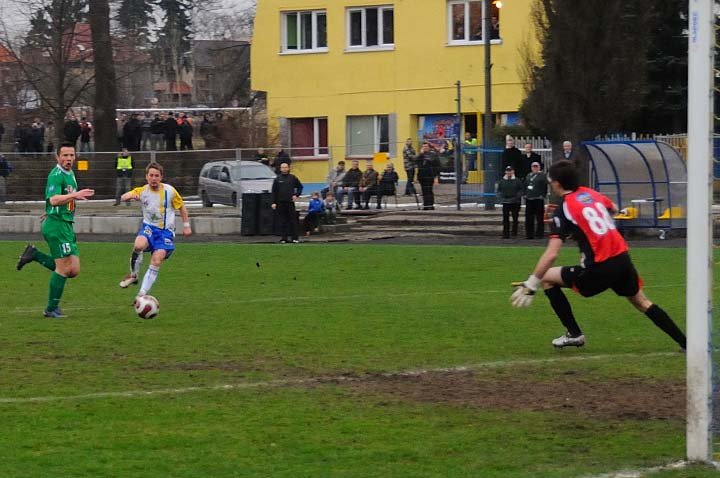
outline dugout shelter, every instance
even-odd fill
[[[623,212],[614,217],[619,228],[655,228],[663,230],[686,229],[687,187],[687,167],[680,154],[670,145],[661,141],[647,140],[637,141],[589,141],[581,143],[587,148],[590,158],[590,174],[592,187],[613,200]]]

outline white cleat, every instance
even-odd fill
[[[138,280],[137,276],[132,274],[128,274],[119,282],[119,286],[122,288],[126,288],[133,284],[137,284]]]
[[[576,337],[572,337],[568,334],[564,334],[564,335],[552,340],[552,345],[557,348],[561,348],[569,346],[580,347],[585,346],[585,335],[580,335]]]

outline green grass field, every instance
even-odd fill
[[[548,341],[564,332],[541,293],[528,311],[509,307],[510,281],[527,278],[541,248],[344,245],[281,245],[183,244],[163,268],[152,292],[162,304],[157,320],[138,320],[130,304],[135,292],[116,286],[127,269],[129,244],[81,244],[82,274],[68,283],[62,305],[69,318],[57,320],[40,318],[47,298],[48,273],[36,263],[14,271],[22,243],[0,242],[0,288],[4,291],[0,341],[0,408],[4,425],[0,440],[0,476],[5,477],[473,477],[581,477],[659,466],[682,460],[685,454],[684,391],[685,360],[673,342],[623,300],[609,293],[591,300],[570,297],[589,344],[582,349],[555,351]],[[632,253],[650,296],[680,323],[684,322],[684,251],[680,249],[636,249]],[[719,472],[700,467],[652,474],[659,477],[717,477]],[[567,247],[562,263],[576,263],[576,252]]]

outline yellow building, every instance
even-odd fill
[[[462,84],[462,130],[480,135],[481,116],[484,109],[484,37],[490,37],[492,56],[492,108],[498,122],[514,122],[524,94],[520,71],[522,60],[521,50],[534,41],[530,23],[530,0],[494,0],[489,11],[494,27],[483,36],[484,0],[261,0],[257,5],[252,51],[252,89],[267,92],[267,104],[271,133],[275,132],[283,146],[292,148],[293,170],[305,182],[322,182],[330,165],[341,159],[366,159],[384,151],[402,171],[402,146],[406,138],[441,136],[446,137],[457,135],[456,81]]]

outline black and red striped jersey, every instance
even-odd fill
[[[581,187],[576,190],[563,196],[561,204],[555,211],[551,221],[551,237],[558,237],[564,240],[571,238],[576,240],[582,254],[582,264],[586,267],[591,264],[605,261],[627,251],[628,247],[626,242],[617,229],[609,211],[613,206],[612,200],[591,188]]]

